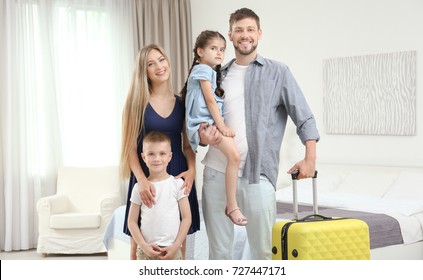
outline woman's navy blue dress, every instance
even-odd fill
[[[167,168],[167,172],[171,175],[176,176],[188,169],[187,162],[182,149],[182,132],[185,115],[185,103],[176,95],[176,102],[172,113],[166,118],[164,118],[157,114],[150,104],[146,106],[144,125],[145,129],[145,133],[154,130],[160,131],[165,133],[171,138],[172,158]],[[194,182],[189,196],[189,200],[192,218],[192,224],[187,234],[192,234],[200,229],[200,219],[199,208],[196,190]],[[131,192],[134,186],[137,181],[135,176],[131,174],[129,184],[126,208],[123,232],[130,236],[130,233],[127,224],[127,220],[129,212]],[[148,169],[141,157],[143,133],[142,132],[138,138],[137,151],[140,163],[145,175],[148,177],[149,173]]]

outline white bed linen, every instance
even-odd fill
[[[125,217],[125,212],[126,206],[122,205],[115,210],[104,235],[103,242],[106,248],[110,247],[109,246],[109,241],[113,238],[129,243],[130,241],[129,236],[124,233],[123,232],[123,224]],[[129,255],[129,250],[128,252],[128,257]]]

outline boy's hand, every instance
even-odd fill
[[[164,260],[170,260],[174,259],[176,253],[179,248],[179,247],[174,244],[169,246],[161,248],[162,252],[162,253],[159,257],[159,259]]]
[[[156,257],[160,256],[162,253],[162,248],[160,248],[157,244],[153,243],[149,244],[145,243],[147,244],[142,245],[141,248],[145,255],[146,254],[148,256],[153,258]]]

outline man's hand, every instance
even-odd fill
[[[215,125],[210,125],[207,123],[202,123],[199,128],[200,142],[203,145],[214,145],[212,146],[219,144],[222,139],[222,136],[218,130]]]
[[[306,149],[306,153],[305,158],[301,161],[296,163],[287,173],[290,174],[297,170],[299,171],[298,177],[297,178],[299,179],[310,178],[314,177],[315,172],[316,158],[316,140],[310,139],[312,140],[307,140],[305,144]]]
[[[299,172],[298,177],[296,178],[301,179],[310,178],[314,177],[315,173],[315,161],[311,160],[307,160],[305,159],[301,161],[296,163],[287,173],[290,174],[296,171],[297,169]]]

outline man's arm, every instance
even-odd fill
[[[311,178],[313,177],[315,173],[316,157],[316,140],[309,140],[305,142],[305,147],[306,151],[305,154],[305,158],[301,161],[296,163],[288,172],[290,174],[294,172],[295,170],[299,170],[299,172],[298,179]]]

